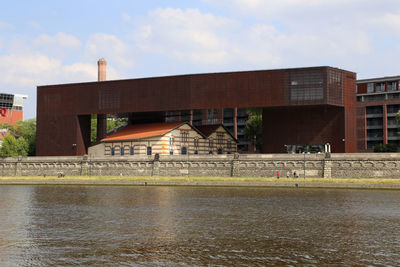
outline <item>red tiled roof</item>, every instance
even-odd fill
[[[116,141],[129,140],[146,138],[158,136],[163,135],[185,123],[182,122],[165,122],[163,123],[153,123],[145,124],[129,125],[117,132],[101,140],[106,142],[109,141]]]

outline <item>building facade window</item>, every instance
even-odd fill
[[[213,139],[209,139],[209,147],[212,148],[213,146]]]
[[[172,148],[170,151],[170,155],[173,155],[174,154],[174,150]]]
[[[367,86],[367,93],[373,93],[374,91],[374,83],[368,83]]]
[[[181,149],[181,153],[182,155],[186,155],[187,153],[187,148],[186,147],[182,147]]]
[[[172,137],[174,136],[170,137],[170,145],[174,145],[174,137]]]
[[[219,148],[218,150],[218,154],[222,154],[223,152],[222,148]]]
[[[383,82],[379,83],[376,83],[376,92],[381,92],[385,91],[385,83]]]
[[[188,133],[187,132],[183,132],[181,133],[182,141],[183,142],[187,142],[188,138]]]
[[[194,153],[196,155],[198,155],[198,150],[195,150]]]
[[[231,142],[229,139],[227,142],[227,149],[230,149],[232,146]]]
[[[387,83],[388,91],[395,91],[397,88],[397,82],[395,81],[390,81]]]
[[[153,147],[149,146],[147,148],[147,155],[152,155],[152,148]]]
[[[124,156],[124,147],[121,147],[120,150],[120,155],[123,156]]]
[[[194,140],[194,146],[197,147],[199,146],[199,140],[200,139],[196,138]]]
[[[114,156],[115,154],[115,149],[113,146],[111,149],[111,155]]]
[[[217,137],[217,142],[218,144],[222,144],[223,142],[223,134],[218,134]]]
[[[130,155],[134,155],[134,148],[132,145],[130,148]]]

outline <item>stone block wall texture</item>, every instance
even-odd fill
[[[117,176],[121,175],[126,176],[181,176],[258,177],[276,177],[278,170],[283,179],[288,171],[292,177],[294,172],[298,173],[300,178],[305,177],[362,178],[400,178],[400,153],[386,154],[370,154],[284,154],[240,154],[224,155],[160,156],[158,160],[154,156],[113,157],[91,158],[84,156],[60,157],[25,157],[0,159],[0,176],[56,176],[61,173],[67,176]]]

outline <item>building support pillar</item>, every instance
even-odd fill
[[[237,107],[235,107],[234,110],[233,122],[234,124],[234,136],[236,140],[238,136],[237,127]]]
[[[99,141],[104,138],[106,137],[107,121],[107,115],[105,114],[97,114],[97,141]]]
[[[383,106],[383,144],[388,144],[388,136],[387,113],[387,106],[385,103]]]

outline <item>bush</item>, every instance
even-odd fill
[[[29,155],[28,154],[29,145],[23,137],[20,137],[17,139],[13,136],[11,134],[7,134],[3,140],[2,146],[0,150],[0,156],[5,157],[16,157],[20,155],[25,156]]]
[[[374,146],[374,152],[379,153],[398,152],[398,147],[394,144],[378,144]]]

